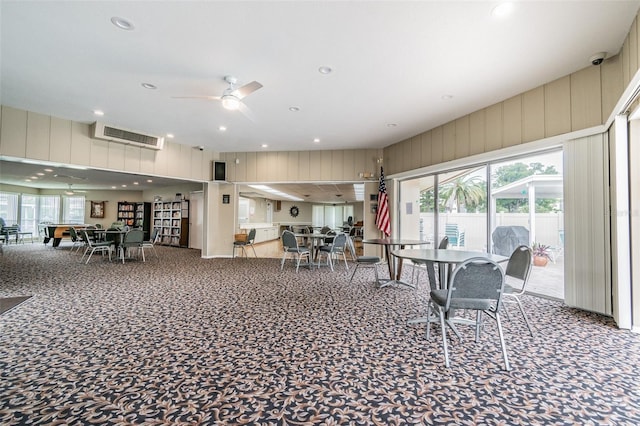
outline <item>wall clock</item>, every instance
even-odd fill
[[[291,207],[289,212],[292,217],[297,217],[299,213],[299,211],[298,207],[294,205],[294,206]]]

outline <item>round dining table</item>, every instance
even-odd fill
[[[401,280],[402,270],[402,258],[400,257],[393,256],[392,250],[396,248],[403,249],[407,246],[432,244],[427,241],[408,239],[381,238],[379,239],[366,239],[361,242],[364,244],[371,244],[384,246],[385,253],[387,260],[389,272],[389,280],[380,280],[379,283],[380,287],[385,287],[394,284],[400,284],[412,288],[416,288],[413,284],[405,282]]]

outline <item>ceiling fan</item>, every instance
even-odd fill
[[[242,101],[243,98],[263,87],[261,83],[254,81],[238,87],[238,81],[236,77],[228,75],[224,77],[225,82],[229,83],[229,87],[225,90],[221,96],[191,96],[173,97],[176,99],[197,99],[220,100],[224,108],[230,110],[239,110],[250,119],[252,119],[252,115],[249,109]]]
[[[76,190],[72,189],[72,184],[68,184],[69,188],[63,192],[67,195],[73,195],[77,193],[85,193],[88,191],[82,190]]]

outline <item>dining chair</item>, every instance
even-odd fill
[[[483,314],[487,313],[489,317],[496,320],[499,338],[506,370],[511,370],[508,358],[500,316],[502,297],[504,290],[505,274],[502,268],[495,262],[482,257],[475,257],[467,260],[454,269],[448,288],[431,290],[427,314],[427,318],[431,318],[431,310],[433,309],[437,315],[442,334],[442,342],[446,368],[450,366],[446,330],[449,325],[459,337],[454,324],[470,324],[475,325],[475,341],[478,343],[483,325]],[[476,310],[476,317],[475,321],[464,319],[453,318],[452,315],[455,309]],[[433,320],[429,319],[427,323],[426,338],[430,337],[430,327]]]
[[[82,263],[88,252],[88,256],[85,264],[88,264],[92,256],[95,252],[99,252],[103,254],[103,256],[106,251],[111,261],[111,252],[113,248],[113,242],[109,241],[99,242],[94,242],[90,239],[85,230],[81,230],[80,233],[86,243],[86,248],[80,261]]]
[[[251,247],[254,253],[254,255],[257,259],[257,255],[253,244],[255,239],[256,233],[256,229],[252,228],[249,232],[244,241],[234,241],[233,246],[233,257],[235,259],[236,249],[240,248],[245,258],[247,258],[247,254],[246,247]]]
[[[143,262],[145,262],[144,247],[143,248],[144,235],[144,231],[137,229],[133,229],[124,234],[122,241],[119,246],[119,251],[121,259],[123,264],[125,263],[125,252],[132,249],[137,249],[142,252],[142,256]]]
[[[422,262],[413,260],[413,264],[412,277],[412,282],[417,286],[421,269],[426,269],[428,273],[430,268],[434,269],[438,266],[434,266],[433,261],[429,266],[429,262]],[[449,242],[449,238],[445,235],[439,243],[438,249],[447,249]],[[431,277],[429,274],[429,278],[431,281]],[[415,274],[415,279],[413,278]]]
[[[369,267],[374,269],[376,283],[380,284],[377,268],[381,261],[380,257],[376,256],[357,256],[355,260],[355,266],[350,278],[349,282],[351,283],[359,267]]]
[[[532,328],[523,307],[520,297],[525,294],[525,289],[528,282],[532,266],[532,252],[529,246],[525,245],[519,245],[511,255],[507,264],[505,275],[504,304],[505,313],[509,319],[507,304],[517,304],[531,336],[534,336]]]
[[[338,233],[333,239],[333,243],[331,244],[321,246],[319,249],[318,268],[320,267],[320,260],[323,255],[325,255],[327,259],[327,263],[330,267],[331,271],[334,271],[332,256],[342,256],[344,260],[345,266],[347,270],[349,269],[346,257],[347,234],[343,233]]]
[[[297,239],[294,234],[294,233],[288,230],[284,230],[282,234],[282,243],[284,252],[283,257],[281,263],[281,270],[283,270],[284,264],[287,257],[290,254],[297,260],[296,265],[296,273],[298,272],[301,260],[303,257],[307,257],[307,266],[311,266],[310,250],[305,247],[299,247]]]
[[[70,237],[73,244],[70,250],[70,254],[74,252],[74,251],[79,253],[80,249],[84,247],[85,247],[86,243],[83,241],[74,227],[70,227],[69,230]]]
[[[151,236],[149,240],[145,241],[143,241],[142,246],[143,250],[148,248],[152,250],[156,258],[159,259],[155,246],[156,241],[158,240],[158,236],[160,229],[161,228],[155,228],[154,226]]]

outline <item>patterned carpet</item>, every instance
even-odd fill
[[[159,247],[160,262],[153,257],[146,262],[110,263],[98,257],[88,265],[77,263],[78,256],[40,244],[5,247],[0,259],[1,280],[0,297],[34,295],[31,299],[0,316],[0,425],[40,424],[197,425],[244,424],[279,425],[523,424],[542,425],[590,424],[640,425],[640,336],[616,329],[610,318],[563,307],[559,302],[530,297],[525,300],[537,336],[531,339],[517,313],[504,323],[512,371],[504,371],[495,325],[489,320],[480,343],[474,343],[472,330],[462,329],[465,341],[451,340],[451,369],[444,368],[438,329],[430,341],[424,338],[425,325],[406,325],[406,321],[425,312],[426,284],[422,283],[417,291],[394,287],[376,289],[371,269],[360,270],[351,284],[342,267],[335,272],[302,269],[298,275],[289,263],[281,273],[278,259],[201,259],[197,250]]]

